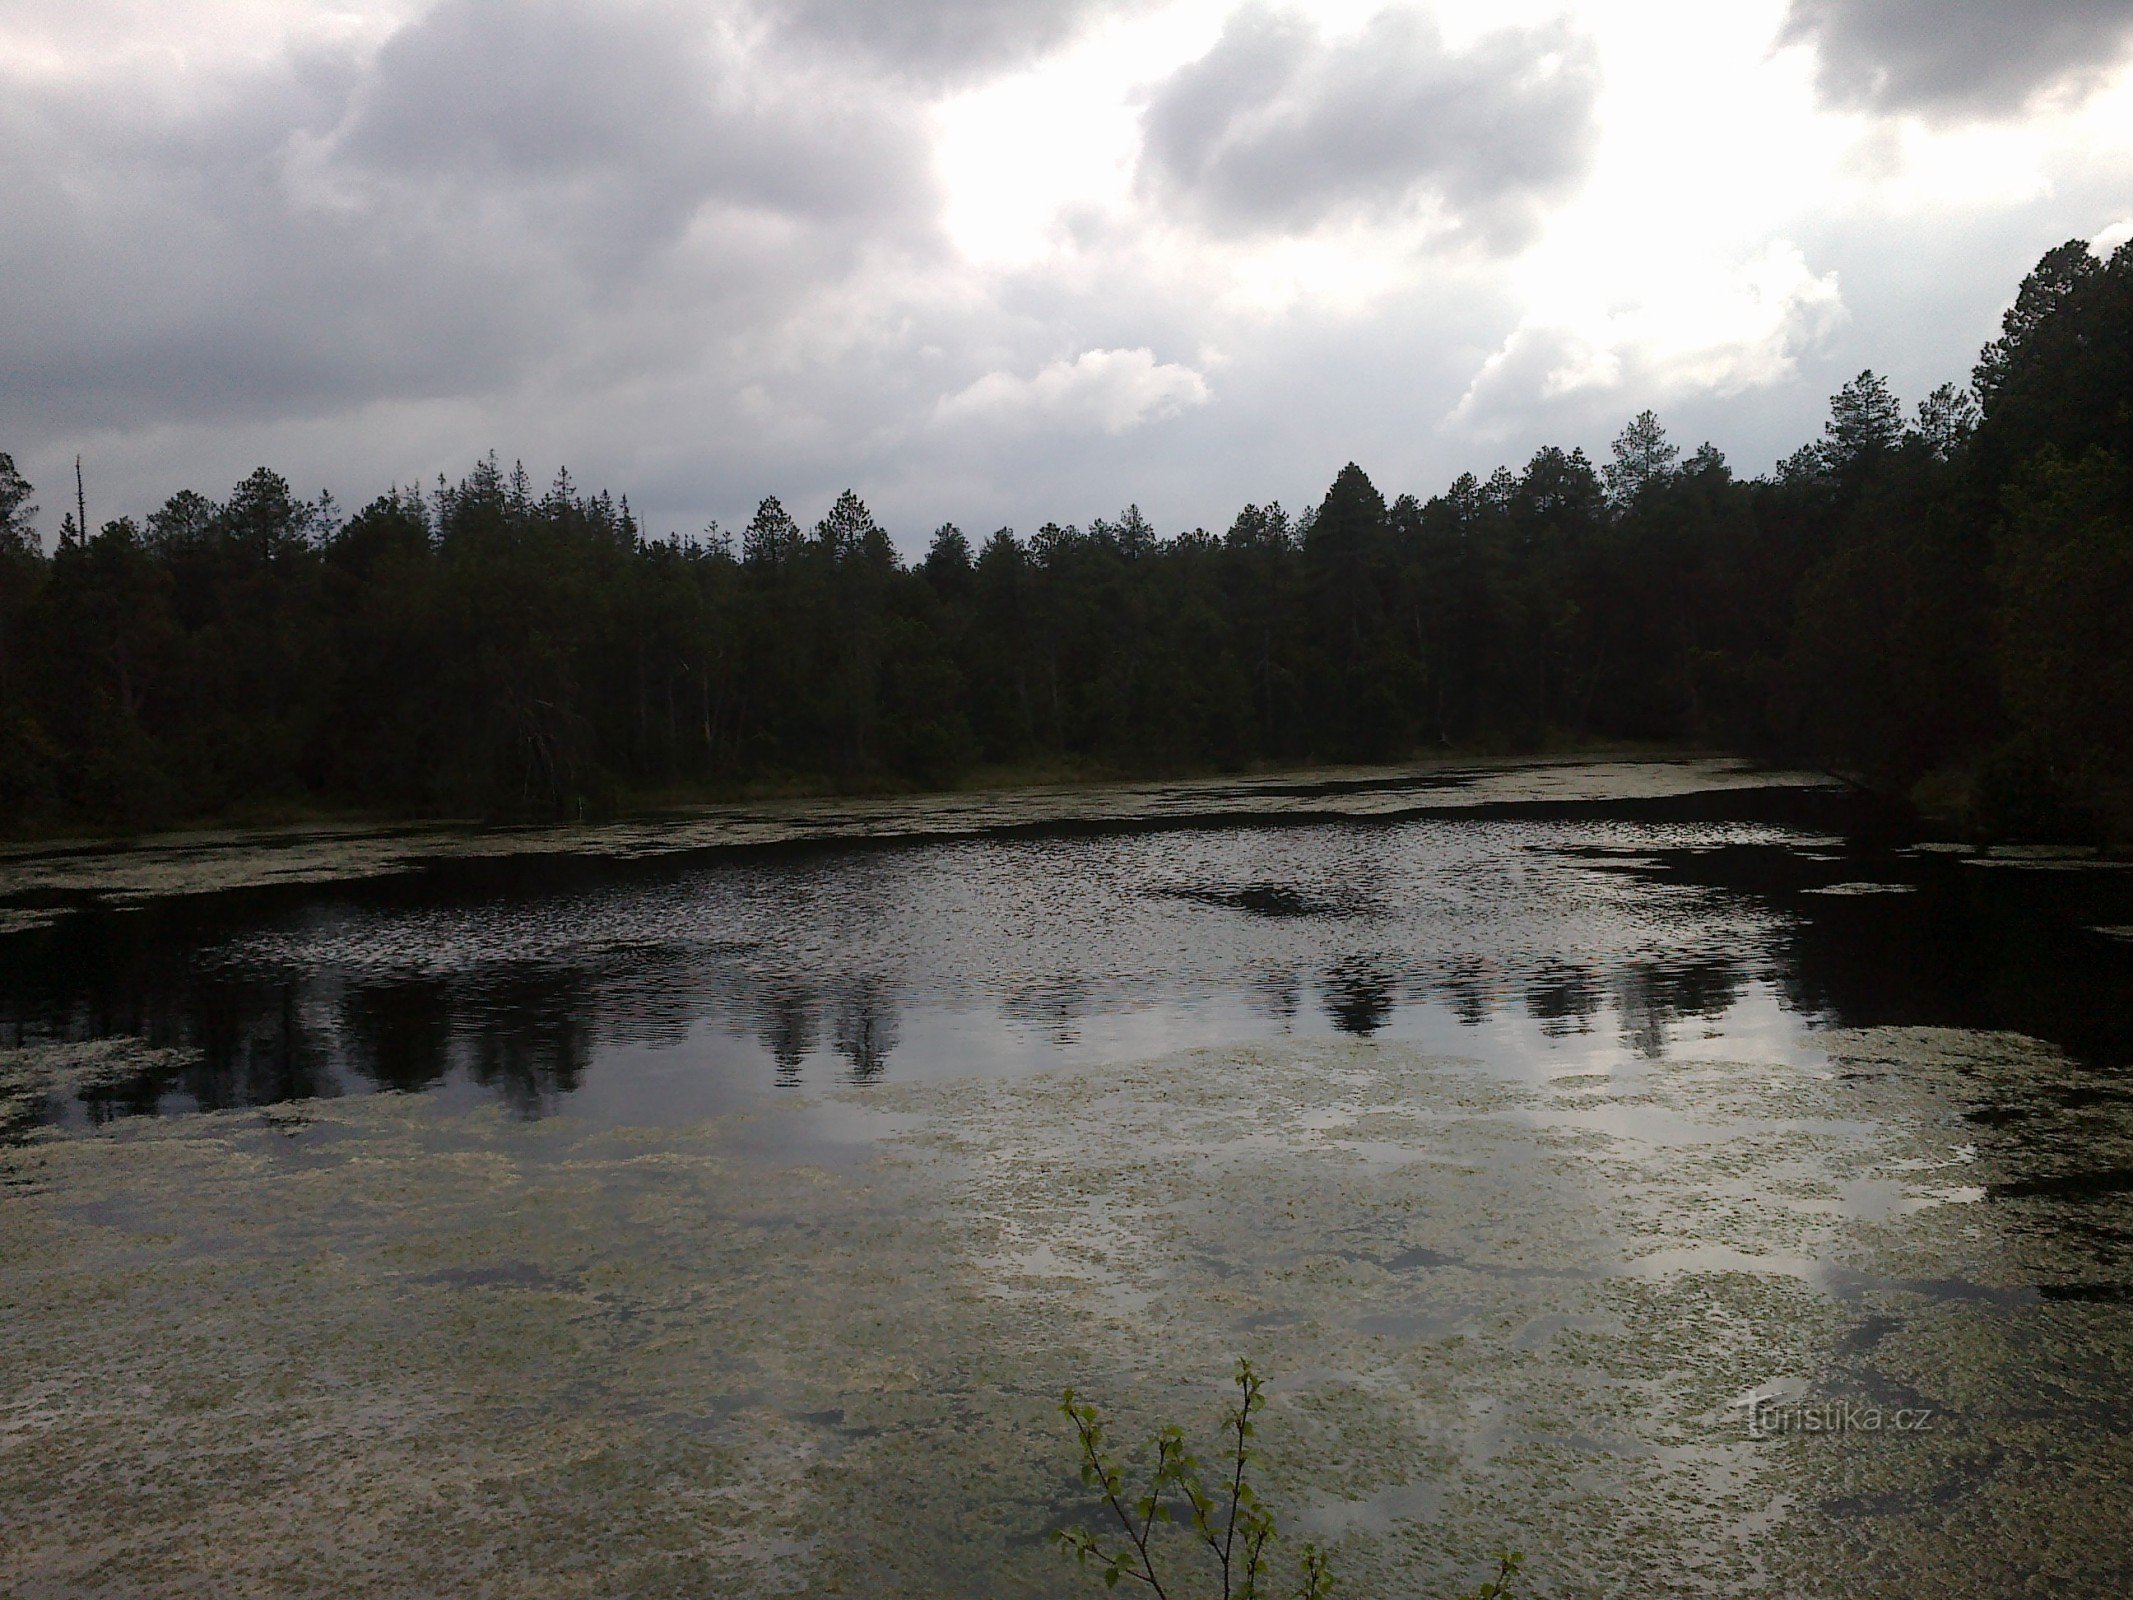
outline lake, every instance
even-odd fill
[[[1207,1437],[1238,1354],[1266,1374],[1265,1491],[1290,1534],[1329,1542],[1344,1594],[1451,1593],[1516,1544],[1539,1594],[2122,1594],[2133,1581],[2123,1538],[2133,1486],[2133,871],[2083,855],[1920,840],[1841,785],[1720,760],[1476,765],[962,797],[733,807],[680,819],[546,830],[338,829],[13,851],[0,859],[1,1588],[11,1594],[1070,1594],[1096,1591],[1044,1538],[1092,1516],[1056,1396],[1072,1383],[1136,1436],[1172,1419]]]

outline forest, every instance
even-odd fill
[[[1836,394],[1822,435],[1762,477],[1740,477],[1710,445],[1684,453],[1649,411],[1629,422],[1604,462],[1555,448],[1427,497],[1386,496],[1351,463],[1314,508],[1246,505],[1226,530],[1160,535],[1133,506],[1115,518],[974,536],[945,524],[912,564],[851,492],[809,531],[769,497],[738,536],[650,537],[625,502],[484,460],[459,482],[389,492],[349,516],[261,468],[219,501],[186,489],[149,516],[82,529],[69,511],[49,554],[34,531],[33,489],[0,453],[0,831],[124,830],[219,818],[328,811],[517,818],[576,816],[764,790],[930,787],[1043,773],[1211,771],[1614,742],[1694,742],[1824,767],[1995,837],[2133,840],[2133,244],[2101,260],[2077,240],[2042,257],[1965,385],[1945,384],[1908,411],[1871,370]]]

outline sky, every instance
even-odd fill
[[[653,534],[739,528],[768,493],[810,522],[851,486],[910,553],[945,519],[976,533],[1111,516],[1135,502],[1162,532],[1223,527],[1246,502],[1310,506],[1351,458],[1387,493],[1429,494],[1555,443],[1601,458],[1628,417],[1651,407],[1685,448],[1708,439],[1753,475],[1814,437],[1840,384],[1871,366],[1908,401],[1967,374],[2027,269],[2058,242],[2133,237],[2133,4],[2126,0],[1575,0],[1319,0],[337,0],[10,0],[0,12],[0,444],[38,488],[48,544],[83,458],[91,521],[147,513],[181,487],[218,496],[260,464],[352,510],[392,485],[461,475],[485,452],[627,495]]]

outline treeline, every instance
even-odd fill
[[[1709,445],[1684,456],[1648,411],[1627,426],[1604,464],[1555,448],[1427,499],[1386,499],[1352,464],[1314,509],[1246,506],[1227,530],[1160,537],[1140,514],[974,539],[946,525],[911,565],[852,493],[809,532],[769,498],[739,537],[649,538],[625,503],[484,462],[459,483],[390,493],[347,518],[261,469],[220,502],[184,491],[150,516],[83,532],[70,513],[49,556],[31,531],[30,487],[0,455],[0,826],[137,825],[301,802],[461,814],[552,816],[782,779],[841,786],[948,783],[979,766],[1099,765],[1136,771],[1398,758],[1422,749],[1526,746],[1550,738],[1693,739],[1813,761],[1958,808],[1997,833],[2129,832],[2133,818],[2133,246],[2101,263],[2078,241],[2050,252],[2029,277],[1966,389],[1944,385],[1908,415],[1871,371],[1836,395],[1823,437],[1765,477],[1744,480]]]

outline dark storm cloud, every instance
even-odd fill
[[[392,399],[481,394],[535,369],[582,361],[587,346],[675,352],[678,330],[660,320],[685,305],[688,337],[703,342],[776,321],[886,238],[922,248],[934,209],[916,108],[851,80],[764,73],[682,7],[446,1],[363,60],[352,55],[287,58],[178,97],[124,81],[18,82],[0,102],[0,210],[11,222],[0,234],[0,422],[16,440],[52,428],[277,416]]]
[[[1948,0],[1792,0],[1781,38],[1788,43],[1812,43],[1818,52],[1818,89],[1831,102],[1886,111],[1914,111],[1942,119],[2014,112],[2041,92],[2091,83],[2122,61],[2133,44],[2133,7],[2124,0],[2022,0],[2018,3],[1952,3]]]
[[[828,47],[861,55],[924,81],[947,82],[984,70],[1016,66],[1067,40],[1086,23],[1103,14],[1129,10],[1128,0],[893,0],[768,0],[762,10],[791,41],[810,49]]]
[[[1159,86],[1144,114],[1143,183],[1226,231],[1303,231],[1344,212],[1383,211],[1428,196],[1439,202],[1454,225],[1499,246],[1517,243],[1531,227],[1539,204],[1562,191],[1584,171],[1593,137],[1597,72],[1589,45],[1565,27],[1504,31],[1453,52],[1426,14],[1384,11],[1350,40],[1327,41],[1302,17],[1255,7],[1234,17],[1213,50]]]
[[[341,150],[347,158],[388,172],[461,177],[488,187],[501,183],[630,195],[646,218],[675,232],[707,199],[820,218],[885,215],[906,209],[915,197],[911,177],[925,157],[912,126],[897,127],[883,98],[842,82],[818,83],[802,71],[748,71],[685,7],[651,4],[624,11],[567,0],[497,6],[482,0],[449,0],[385,44]]]
[[[265,408],[439,382],[444,349],[477,374],[495,362],[496,302],[475,300],[458,339],[444,340],[434,312],[452,300],[453,251],[422,253],[404,215],[340,216],[295,205],[285,182],[285,155],[295,142],[318,139],[336,123],[352,85],[353,72],[297,72],[287,62],[184,106],[105,82],[16,88],[0,106],[0,208],[12,221],[0,235],[0,364],[10,375],[0,405],[14,430],[92,421],[136,422],[242,410],[249,397]],[[406,249],[402,282],[387,288],[375,280]],[[362,338],[345,338],[350,322],[363,326]]]

